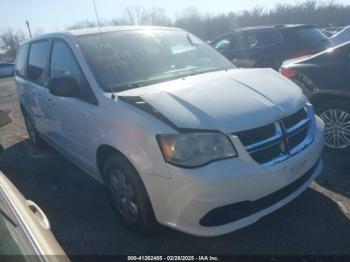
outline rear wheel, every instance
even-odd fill
[[[124,157],[118,154],[112,154],[105,162],[103,172],[106,184],[107,185],[112,202],[121,220],[131,229],[142,233],[150,231],[155,226],[156,222],[152,207],[147,193],[143,183],[136,170]]]
[[[316,107],[316,112],[325,123],[325,143],[327,151],[338,154],[350,154],[350,108],[349,101],[341,99],[334,99]]]
[[[28,114],[24,112],[23,114],[27,131],[30,139],[32,143],[35,147],[41,148],[46,146],[46,145],[45,141],[41,138],[39,133],[36,129],[33,123]]]

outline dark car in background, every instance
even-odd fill
[[[0,62],[0,78],[3,77],[7,77],[14,76],[15,67],[14,63],[10,62]]]
[[[350,42],[327,50],[315,55],[303,58],[285,61],[280,70],[282,74],[292,80],[303,89],[304,92],[316,109],[316,111],[325,123],[326,145],[329,151],[342,154],[350,154]]]
[[[278,70],[283,61],[288,59],[307,55],[317,53],[330,47],[332,43],[322,31],[313,25],[275,25],[271,26],[265,26],[244,28],[222,35],[210,42],[212,46],[233,62],[237,67],[269,67]]]

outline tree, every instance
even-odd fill
[[[17,51],[20,44],[20,43],[26,39],[24,33],[20,31],[15,32],[12,28],[8,28],[0,34],[0,47],[3,51],[4,49],[3,57],[5,57],[9,60],[14,60],[16,56]]]
[[[164,11],[164,9],[155,7],[148,9],[138,6],[133,6],[128,8],[124,11],[124,15],[122,21],[123,21],[128,25],[156,25],[160,26],[162,25],[164,26],[171,25],[171,21]]]

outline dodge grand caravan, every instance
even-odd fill
[[[194,235],[211,236],[228,233],[253,223],[263,216],[283,206],[301,194],[320,173],[322,168],[321,154],[324,141],[324,124],[314,113],[313,109],[298,87],[292,82],[270,69],[237,69],[214,49],[191,34],[176,28],[152,27],[106,27],[71,31],[44,35],[24,43],[19,50],[16,65],[16,81],[20,96],[20,102],[28,132],[33,143],[38,146],[48,143],[70,160],[106,186],[122,221],[131,228],[143,231],[149,230],[156,222]]]

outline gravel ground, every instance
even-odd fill
[[[315,183],[303,194],[294,201],[276,212],[265,217],[255,224],[225,236],[210,238],[194,237],[159,226],[151,236],[141,236],[129,231],[122,226],[110,205],[103,187],[79,169],[50,149],[38,151],[30,146],[19,109],[17,95],[13,78],[0,79],[0,110],[11,110],[12,123],[0,129],[0,142],[5,148],[0,157],[0,168],[27,198],[37,203],[44,211],[50,220],[53,233],[66,252],[71,255],[104,254],[211,254],[271,254],[279,255],[290,254],[305,255],[314,254],[325,255],[350,254],[350,158],[324,154],[325,167],[323,173]]]

